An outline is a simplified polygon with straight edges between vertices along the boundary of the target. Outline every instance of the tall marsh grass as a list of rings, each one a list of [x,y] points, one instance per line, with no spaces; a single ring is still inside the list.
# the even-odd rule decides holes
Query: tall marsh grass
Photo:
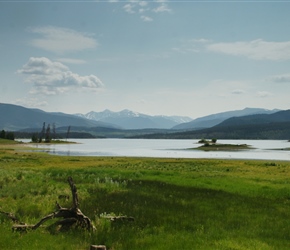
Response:
[[[227,160],[128,158],[94,157],[62,157],[36,153],[28,153],[10,150],[0,150],[0,210],[14,213],[21,221],[33,224],[37,222],[44,216],[54,211],[56,200],[64,207],[71,207],[71,200],[58,198],[72,195],[66,177],[72,176],[77,187],[80,201],[80,209],[91,218],[97,228],[96,232],[87,232],[80,229],[75,229],[68,232],[49,231],[44,227],[25,233],[12,232],[11,227],[13,223],[6,217],[0,214],[0,249],[89,249],[90,244],[104,244],[109,249],[261,249],[290,249],[290,162],[243,161]],[[135,222],[128,221],[111,223],[104,215],[125,215],[135,217]],[[52,222],[48,221],[44,225],[48,225]]]

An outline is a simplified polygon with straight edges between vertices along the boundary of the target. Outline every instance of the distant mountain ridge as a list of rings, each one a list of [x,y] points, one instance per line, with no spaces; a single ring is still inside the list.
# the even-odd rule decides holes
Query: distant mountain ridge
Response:
[[[187,130],[198,129],[209,128],[219,124],[228,119],[234,117],[240,117],[249,115],[260,114],[270,114],[278,112],[280,110],[276,109],[270,110],[258,108],[246,108],[242,110],[240,110],[230,111],[218,113],[198,118],[193,120],[189,122],[183,123],[173,127],[173,129],[182,130]]]
[[[170,129],[178,124],[191,121],[192,120],[190,117],[180,116],[164,116],[160,115],[156,116],[152,116],[136,112],[131,111],[127,109],[123,110],[119,112],[114,112],[107,109],[105,111],[99,112],[92,111],[86,114],[75,114],[77,115],[91,120],[104,122],[109,123],[124,129],[144,129],[149,128],[166,129]]]
[[[139,113],[128,110],[124,110],[119,112],[113,112],[109,110],[106,110],[102,112],[90,112],[85,115],[80,114],[72,115],[59,112],[46,112],[40,109],[26,108],[18,105],[10,104],[0,103],[0,129],[14,131],[34,128],[32,129],[42,128],[44,121],[47,125],[55,124],[56,127],[70,126],[79,127],[100,127],[120,129],[170,129],[171,127],[183,122],[192,120],[191,118],[179,116],[152,116]]]
[[[165,138],[180,139],[201,138],[236,139],[234,138],[247,139],[251,138],[254,139],[290,139],[290,110],[279,111],[275,110],[255,109],[247,108],[243,110],[223,112],[199,118],[192,121],[196,124],[212,127],[202,129],[192,128],[194,129],[171,129],[171,125],[179,122],[192,120],[188,117],[176,116],[151,116],[127,110],[116,112],[105,110],[102,112],[90,112],[85,115],[71,115],[63,113],[51,112],[46,112],[39,109],[31,109],[16,105],[0,103],[0,130],[31,132],[41,130],[44,122],[52,126],[54,124],[57,129],[57,133],[65,133],[69,125],[72,129],[72,132],[85,135],[86,134],[94,137],[117,138],[131,138],[135,136],[140,136],[137,138]],[[216,125],[212,126],[213,122],[222,121]],[[184,124],[191,124],[190,121]],[[226,119],[230,114],[230,118]]]
[[[248,125],[267,124],[277,123],[290,122],[290,110],[282,110],[284,111],[279,111],[274,113],[266,114],[260,114],[250,115],[238,117],[232,117],[224,121],[216,126],[215,127],[236,126]]]
[[[114,128],[115,126],[103,122],[99,122],[63,113],[53,112],[46,112],[39,109],[31,109],[16,105],[10,104],[6,104],[0,103],[0,129],[8,130],[13,131],[30,128],[42,128],[44,121],[48,126],[48,124],[52,125],[54,123],[56,127],[67,126],[76,126],[93,127],[97,126],[110,127]]]
[[[215,126],[208,128],[196,130],[186,130],[179,132],[151,134],[152,135],[146,135],[138,138],[159,139],[199,139],[204,138],[209,139],[213,138],[222,139],[257,139],[290,140],[290,110],[283,110],[270,114],[255,114],[246,116],[236,117],[232,117]]]

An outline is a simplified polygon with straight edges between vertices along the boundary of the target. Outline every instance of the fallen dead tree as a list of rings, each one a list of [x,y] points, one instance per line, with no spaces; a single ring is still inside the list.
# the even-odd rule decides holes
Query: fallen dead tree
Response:
[[[13,222],[18,223],[24,225],[22,224],[26,224],[21,222],[20,222],[18,218],[12,213],[8,212],[0,211],[0,213],[6,215],[6,217],[7,217],[13,221]]]
[[[15,231],[26,231],[29,229],[35,230],[39,227],[45,222],[51,219],[59,218],[59,220],[50,225],[49,228],[60,226],[59,230],[66,230],[74,226],[83,228],[87,230],[95,230],[95,228],[90,219],[90,218],[83,214],[79,207],[79,202],[78,198],[77,189],[73,181],[72,177],[68,177],[68,182],[70,186],[72,194],[72,208],[64,208],[56,201],[56,206],[57,210],[54,212],[42,218],[39,222],[34,225],[29,225],[25,223],[20,222],[18,218],[17,218],[11,213],[0,211],[3,215],[4,214],[14,222],[18,223],[11,228]]]
[[[80,227],[89,231],[91,230],[95,230],[95,227],[89,217],[83,214],[79,207],[79,203],[77,189],[73,181],[72,177],[68,177],[68,183],[69,183],[72,195],[72,208],[64,208],[56,201],[56,211],[43,217],[39,222],[33,225],[29,225],[20,221],[16,216],[12,213],[1,211],[0,212],[5,215],[15,223],[18,223],[12,226],[12,231],[20,231],[35,230],[47,221],[51,219],[60,219],[48,226],[47,227],[48,229],[58,227],[60,231],[67,230],[73,227]],[[107,215],[109,216],[103,216],[103,218],[108,219],[112,222],[116,222],[121,221],[121,222],[128,221],[135,221],[134,217],[120,216],[113,216]],[[66,199],[69,196],[65,196]]]
[[[121,222],[126,221],[135,221],[134,217],[122,216],[105,216],[101,217],[109,220],[112,222],[123,221]]]

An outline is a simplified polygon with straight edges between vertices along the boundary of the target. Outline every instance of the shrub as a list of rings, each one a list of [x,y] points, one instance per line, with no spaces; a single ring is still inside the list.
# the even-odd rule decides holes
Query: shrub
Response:
[[[37,143],[39,140],[38,136],[35,132],[32,136],[31,140],[33,143]]]

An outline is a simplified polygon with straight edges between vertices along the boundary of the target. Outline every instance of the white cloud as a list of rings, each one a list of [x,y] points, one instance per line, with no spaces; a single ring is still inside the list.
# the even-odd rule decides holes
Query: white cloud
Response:
[[[40,38],[32,39],[31,44],[32,45],[39,48],[57,53],[64,53],[76,51],[80,51],[86,49],[93,49],[98,45],[95,39],[93,39],[90,35],[81,33],[74,30],[65,28],[50,26],[45,26],[43,27],[39,27],[29,28],[28,31],[35,34],[40,35]]]
[[[172,50],[183,54],[193,53],[197,53],[205,50],[205,46],[208,42],[209,44],[209,40],[201,38],[199,39],[184,39],[180,40],[180,43],[178,47],[173,47]]]
[[[290,41],[280,42],[271,42],[265,41],[261,39],[257,39],[252,41],[245,42],[243,41],[239,41],[231,43],[225,43],[223,42],[219,43],[215,43],[210,40],[202,38],[197,39],[193,39],[181,40],[179,46],[173,48],[173,50],[179,52],[183,53],[194,52],[212,52],[225,54],[235,56],[241,56],[246,57],[253,60],[264,60],[281,61],[290,60]]]
[[[289,83],[290,81],[290,74],[284,74],[282,75],[278,75],[270,77],[269,79],[271,82],[280,83]]]
[[[135,5],[131,4],[127,4],[123,6],[123,9],[127,12],[133,14],[131,13],[135,13],[134,9]]]
[[[202,38],[198,38],[200,39],[192,39],[192,42],[197,43],[209,43],[210,41],[210,40]]]
[[[32,75],[39,75],[39,76],[43,75],[47,75],[47,76],[56,74],[56,76],[59,72],[63,72],[68,71],[68,67],[58,62],[53,62],[49,60],[50,59],[44,57],[38,58],[31,57],[27,63],[23,66],[21,70],[18,71],[18,73]]]
[[[77,74],[70,71],[68,67],[63,64],[59,62],[54,62],[44,57],[39,58],[31,57],[27,63],[21,69],[16,72],[20,74],[26,75],[26,83],[33,84],[33,87],[30,93],[33,94],[40,94],[53,95],[63,93],[69,91],[73,89],[89,89],[90,91],[99,89],[104,85],[96,75],[81,76]]]
[[[149,15],[144,15],[145,12],[149,12],[152,14],[154,13],[155,15],[164,12],[172,12],[172,11],[165,2],[167,1],[162,0],[164,1],[146,1],[130,0],[128,4],[127,2],[123,7],[124,11],[128,13],[133,14],[139,13],[140,15],[141,20],[148,22],[153,21],[153,18],[148,16]],[[154,8],[153,9],[152,5],[158,6]]]
[[[30,98],[24,97],[26,98],[18,99],[16,100],[15,104],[16,104],[28,107],[35,107],[39,108],[40,107],[44,107],[48,105],[48,103],[46,101],[40,100],[37,98]]]
[[[140,18],[144,21],[146,22],[150,22],[154,20],[150,17],[142,15]]]
[[[239,96],[244,98],[245,95],[252,92],[252,88],[253,84],[251,81],[235,80],[217,79],[212,81],[205,85],[203,89],[204,91],[209,93],[214,96],[224,97],[231,98],[238,98]]]
[[[139,13],[143,13],[149,10],[150,9],[140,8],[139,11]]]
[[[60,62],[64,63],[75,64],[85,64],[86,62],[86,61],[81,59],[67,58],[58,58],[57,60]]]
[[[140,1],[139,4],[140,6],[144,7],[148,5],[148,2],[144,1]]]
[[[257,96],[263,98],[272,96],[273,94],[269,92],[265,91],[259,91],[257,94]]]
[[[222,53],[235,56],[244,56],[256,60],[290,60],[290,41],[284,42],[268,42],[261,39],[251,41],[247,42],[222,43],[214,43],[207,46],[207,49],[211,51],[216,52]]]
[[[162,12],[170,12],[172,11],[168,6],[167,4],[163,3],[161,4],[157,7],[153,9],[153,12],[159,13]]]
[[[245,91],[241,89],[236,89],[231,92],[231,93],[236,95],[240,95],[245,93]]]

